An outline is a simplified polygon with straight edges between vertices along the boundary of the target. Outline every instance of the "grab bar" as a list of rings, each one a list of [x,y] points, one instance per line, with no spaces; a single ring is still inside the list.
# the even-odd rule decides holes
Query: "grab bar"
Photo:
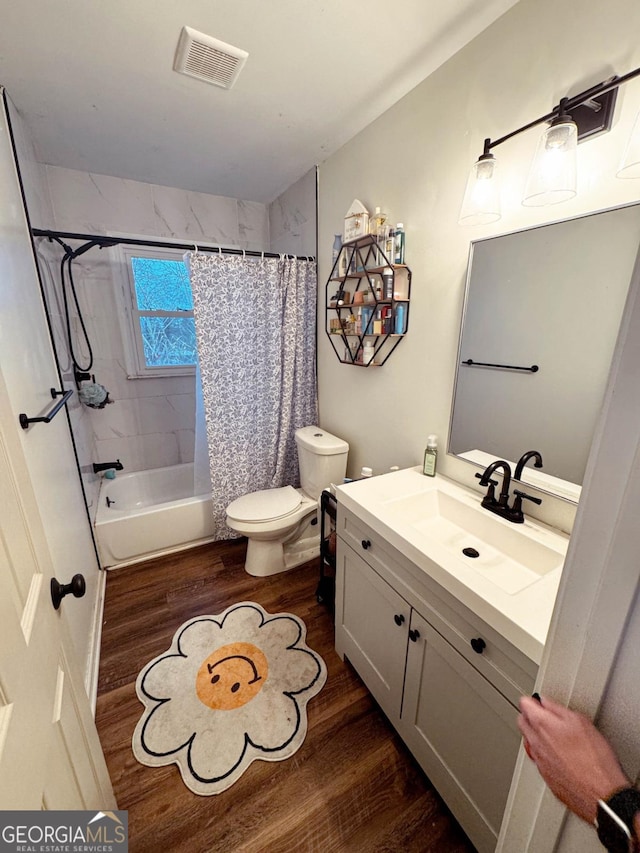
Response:
[[[461,363],[468,366],[481,367],[488,367],[509,370],[515,370],[526,371],[534,373],[539,370],[539,366],[535,364],[529,367],[516,366],[510,365],[488,363],[478,362],[471,359],[465,360]]]
[[[46,416],[34,417],[30,418],[24,413],[19,414],[19,421],[22,429],[27,430],[31,424],[39,422],[50,423],[73,394],[73,389],[66,391],[58,391],[54,388],[50,388],[50,392],[53,399],[61,395],[61,398]]]

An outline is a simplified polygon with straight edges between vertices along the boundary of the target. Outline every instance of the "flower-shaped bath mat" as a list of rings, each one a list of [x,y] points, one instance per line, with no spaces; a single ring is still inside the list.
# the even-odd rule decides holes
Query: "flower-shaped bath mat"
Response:
[[[307,730],[306,705],[321,689],[326,680],[326,667],[322,658],[305,645],[306,628],[301,619],[289,613],[269,614],[257,603],[243,602],[232,606],[219,615],[194,618],[178,628],[168,651],[151,661],[140,673],[136,682],[137,695],[146,708],[133,734],[133,753],[140,763],[154,767],[177,763],[185,783],[195,794],[208,795],[220,793],[234,783],[254,760],[281,761],[294,754],[302,744]]]

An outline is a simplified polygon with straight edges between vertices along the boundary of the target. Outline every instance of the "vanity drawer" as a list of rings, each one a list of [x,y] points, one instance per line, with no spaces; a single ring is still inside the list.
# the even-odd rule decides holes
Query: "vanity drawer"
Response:
[[[395,549],[380,535],[354,515],[342,509],[338,503],[337,533],[355,552],[380,573],[390,572],[396,578],[401,581],[401,562],[404,558],[399,554],[400,561],[397,559]],[[394,582],[389,578],[385,578],[389,581]]]
[[[520,696],[533,692],[538,666],[482,620],[450,596],[436,597],[433,593],[417,609],[431,624],[467,661],[496,687],[516,707]]]
[[[384,537],[354,515],[338,506],[338,536],[345,543],[402,596],[419,613],[481,674],[503,694],[516,707],[520,696],[532,692],[539,665],[532,661],[435,581],[415,566],[386,541]]]

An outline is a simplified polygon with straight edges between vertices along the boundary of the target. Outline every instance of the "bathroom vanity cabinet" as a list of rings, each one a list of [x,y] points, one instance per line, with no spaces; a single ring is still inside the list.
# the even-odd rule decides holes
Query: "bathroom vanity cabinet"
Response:
[[[494,851],[520,742],[517,724],[517,703],[520,695],[532,692],[538,666],[386,541],[383,536],[339,503],[337,525],[338,533],[335,622],[337,653],[350,661],[480,853]]]
[[[411,280],[411,270],[405,265],[392,264],[373,236],[369,235],[343,244],[326,286],[326,331],[338,358],[343,363],[371,367],[382,366],[406,334],[408,327]]]

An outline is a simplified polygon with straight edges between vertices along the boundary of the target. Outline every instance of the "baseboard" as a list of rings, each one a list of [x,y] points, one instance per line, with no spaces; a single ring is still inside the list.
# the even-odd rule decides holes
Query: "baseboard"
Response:
[[[103,570],[98,572],[97,591],[92,630],[92,639],[85,677],[85,687],[90,703],[94,719],[96,711],[99,671],[102,630],[107,572]]]

